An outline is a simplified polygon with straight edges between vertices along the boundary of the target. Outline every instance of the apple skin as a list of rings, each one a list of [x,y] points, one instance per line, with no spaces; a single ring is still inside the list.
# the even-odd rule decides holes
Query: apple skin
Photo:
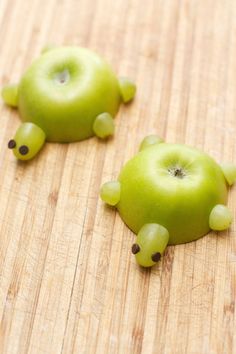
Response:
[[[125,165],[122,170],[118,179],[121,185],[120,196],[120,200],[116,206],[123,220],[133,232],[137,234],[143,225],[150,223],[155,223],[163,226],[170,232],[169,244],[177,244],[189,242],[197,239],[210,232],[209,221],[209,216],[214,206],[218,204],[226,204],[227,200],[227,186],[225,178],[219,165],[210,157],[206,154],[194,148],[185,145],[161,143],[152,145],[140,152]],[[184,176],[176,176],[176,170],[183,170]]]
[[[47,141],[56,142],[70,142],[82,140],[94,135],[93,124],[96,116],[104,112],[109,113],[113,118],[118,111],[121,101],[121,97],[119,89],[119,81],[109,65],[99,56],[93,52],[87,49],[78,47],[58,47],[46,52],[33,62],[21,79],[18,90],[18,106],[21,118],[23,122],[31,122],[37,125],[45,132]]]

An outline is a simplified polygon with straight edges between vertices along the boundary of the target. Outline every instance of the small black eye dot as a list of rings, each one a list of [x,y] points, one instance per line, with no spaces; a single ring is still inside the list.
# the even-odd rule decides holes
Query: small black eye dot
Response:
[[[14,139],[11,139],[8,143],[8,148],[11,149],[15,148],[16,147],[16,143]]]
[[[137,254],[140,250],[140,248],[138,244],[133,244],[132,247],[132,252],[133,254]]]
[[[20,146],[19,151],[21,155],[25,155],[29,152],[29,148],[25,145],[21,145],[23,146]]]
[[[151,257],[152,261],[154,262],[158,262],[161,258],[161,254],[158,252],[154,253]]]

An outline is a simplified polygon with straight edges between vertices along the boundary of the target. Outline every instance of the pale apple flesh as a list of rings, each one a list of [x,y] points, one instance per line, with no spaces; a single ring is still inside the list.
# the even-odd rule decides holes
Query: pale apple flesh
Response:
[[[214,160],[206,154],[189,146],[178,144],[166,144],[157,139],[156,145],[150,138],[150,143],[123,167],[118,180],[120,186],[119,199],[116,199],[116,206],[122,219],[134,233],[138,234],[144,225],[152,223],[165,227],[169,233],[168,245],[190,242],[197,239],[208,233],[210,229],[221,230],[228,228],[232,220],[225,206],[227,202],[228,185],[222,170]],[[211,220],[212,228],[208,222],[211,214]],[[223,204],[224,209],[217,207]],[[109,198],[105,201],[109,204]],[[221,220],[217,219],[220,214]],[[104,195],[107,192],[103,190]]]

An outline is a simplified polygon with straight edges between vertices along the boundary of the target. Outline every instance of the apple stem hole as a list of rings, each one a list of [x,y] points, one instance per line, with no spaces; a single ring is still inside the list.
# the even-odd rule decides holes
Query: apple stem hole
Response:
[[[178,167],[172,167],[174,168],[169,168],[168,170],[169,174],[173,176],[174,177],[179,178],[181,179],[185,177],[186,175],[185,171],[182,168]]]
[[[60,84],[64,84],[68,82],[70,78],[70,74],[68,70],[66,69],[56,74],[55,78],[56,82]]]

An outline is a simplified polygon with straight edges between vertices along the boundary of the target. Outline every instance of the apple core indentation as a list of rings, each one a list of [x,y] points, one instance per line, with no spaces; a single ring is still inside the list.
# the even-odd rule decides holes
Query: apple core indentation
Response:
[[[56,83],[63,85],[67,83],[70,79],[70,73],[68,69],[64,69],[63,71],[56,73],[54,80],[56,81]]]
[[[19,83],[5,86],[2,91],[2,97],[7,106],[18,107],[22,123],[12,140],[8,145],[15,157],[21,160],[30,160],[40,151],[45,142],[70,143],[85,140],[95,135],[101,139],[105,139],[113,134],[115,130],[114,119],[119,110],[120,104],[129,102],[134,97],[136,88],[135,84],[127,79],[119,80],[109,63],[97,54],[87,48],[72,46],[55,47],[51,50],[45,49],[43,54],[30,65],[21,78]],[[104,190],[104,198],[112,205],[116,205],[119,201],[120,193],[119,184]],[[26,153],[26,148],[18,149],[22,146],[26,146],[30,150]]]
[[[176,166],[174,167],[172,167],[168,169],[169,174],[174,177],[181,179],[183,179],[186,175],[186,173],[184,169],[180,167]]]

